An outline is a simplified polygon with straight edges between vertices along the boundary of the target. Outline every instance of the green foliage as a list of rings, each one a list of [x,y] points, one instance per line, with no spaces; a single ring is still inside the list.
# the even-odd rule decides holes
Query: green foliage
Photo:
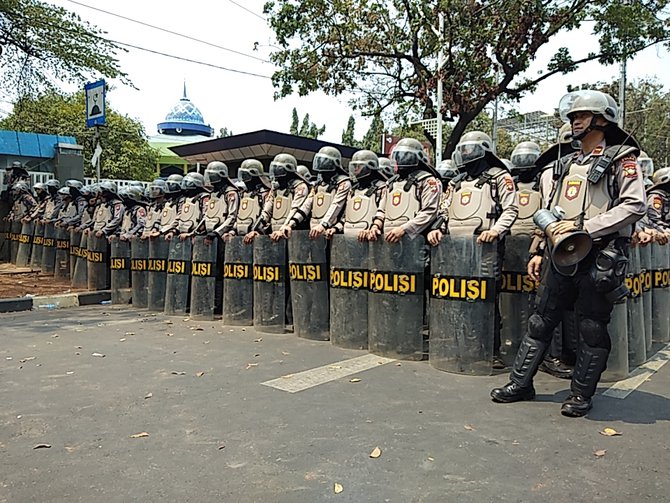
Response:
[[[379,152],[381,145],[381,139],[384,132],[384,124],[379,114],[373,116],[370,126],[361,143],[361,148],[373,151],[374,152]]]
[[[120,49],[117,45],[102,38],[103,32],[83,21],[75,14],[63,8],[38,0],[1,0],[0,5],[0,44],[2,51],[0,62],[2,69],[1,82],[5,91],[10,90],[8,94],[21,96],[56,87],[54,79],[61,82],[78,83],[102,76],[109,78],[121,78],[124,82],[128,82],[126,74],[121,71],[115,53]]]
[[[292,120],[290,128],[290,134],[294,135],[298,135],[299,133],[299,118],[298,113],[296,108],[294,107],[292,111]]]
[[[89,162],[95,148],[94,129],[85,127],[85,97],[83,91],[74,94],[66,95],[53,91],[49,91],[37,97],[24,97],[19,100],[11,114],[0,121],[0,129],[4,129],[58,135],[74,136],[83,147],[85,175],[94,177],[95,169]],[[102,176],[106,178],[153,180],[159,153],[149,146],[144,129],[140,122],[114,111],[108,104],[106,111],[107,126],[100,128],[102,152]]]
[[[220,128],[218,138],[223,138],[227,137],[232,136],[234,135],[233,131],[228,129],[227,127],[223,127],[225,128]]]
[[[360,147],[360,143],[355,138],[355,119],[353,115],[351,115],[348,120],[346,129],[342,132],[341,143],[344,145],[355,147]]]
[[[438,78],[443,82],[443,113],[454,121],[445,151],[448,156],[467,126],[498,96],[515,100],[552,75],[571,71],[586,61],[614,62],[656,42],[668,40],[670,31],[663,12],[670,0],[563,0],[500,2],[477,0],[373,0],[324,2],[320,0],[273,0],[266,3],[264,11],[268,16],[280,48],[270,56],[279,69],[272,75],[277,99],[296,93],[301,96],[317,91],[332,95],[353,94],[352,105],[370,115],[390,111],[398,123],[410,117],[428,119],[436,116],[435,96]],[[540,74],[520,80],[540,50],[559,33],[575,30],[587,19],[594,19],[598,42],[586,57],[574,60],[568,48],[560,48]],[[438,52],[445,52],[444,65],[438,70]],[[444,15],[444,29],[440,31],[437,21],[440,15]]]
[[[292,115],[292,122],[290,128],[290,133],[301,136],[316,139],[324,133],[326,129],[325,125],[320,127],[310,121],[309,113],[306,113],[303,119],[301,126],[298,129],[298,124],[300,123],[297,110],[294,107]]]

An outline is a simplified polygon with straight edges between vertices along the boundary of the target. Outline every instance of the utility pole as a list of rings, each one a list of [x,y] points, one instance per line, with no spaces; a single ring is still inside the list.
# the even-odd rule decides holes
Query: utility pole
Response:
[[[620,128],[624,129],[625,119],[625,108],[626,86],[626,57],[624,56],[620,63],[619,95],[618,99],[619,103],[619,119],[618,124]]]
[[[497,132],[498,114],[498,97],[497,93],[494,102],[494,106],[492,120],[492,135],[493,149],[493,153],[496,154],[497,150],[497,142],[498,136]],[[499,65],[495,64],[495,77],[497,83],[499,79],[498,66]]]
[[[438,39],[440,44],[438,58],[437,81],[437,129],[436,148],[435,163],[437,167],[442,162],[443,147],[443,117],[442,113],[443,99],[443,81],[441,77],[441,71],[444,64],[445,57],[444,52],[444,12],[439,12],[439,30]]]

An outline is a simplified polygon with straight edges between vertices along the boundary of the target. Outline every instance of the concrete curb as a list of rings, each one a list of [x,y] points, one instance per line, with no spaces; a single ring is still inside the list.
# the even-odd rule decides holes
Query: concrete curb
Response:
[[[102,291],[86,292],[57,295],[29,297],[25,297],[10,299],[0,299],[0,313],[5,313],[35,310],[49,310],[99,304],[104,302],[111,301],[111,291],[107,290]]]

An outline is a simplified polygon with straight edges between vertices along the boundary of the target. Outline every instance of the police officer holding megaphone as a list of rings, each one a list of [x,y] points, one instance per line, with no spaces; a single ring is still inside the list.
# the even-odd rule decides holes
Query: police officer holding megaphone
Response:
[[[553,331],[561,320],[563,311],[574,306],[579,322],[580,340],[570,393],[561,407],[562,414],[571,417],[585,416],[592,407],[592,399],[602,373],[606,368],[611,346],[608,325],[614,304],[628,293],[624,285],[628,243],[635,224],[646,212],[643,177],[635,158],[640,150],[634,139],[617,125],[619,110],[613,98],[599,91],[585,90],[567,94],[560,100],[559,109],[562,118],[571,123],[573,138],[582,142],[580,150],[564,157],[542,176],[543,208],[534,219],[547,237],[528,263],[528,274],[538,280],[543,269],[535,310],[529,320],[528,329],[522,340],[508,384],[491,391],[493,401],[508,403],[535,398],[533,378],[550,343]],[[548,259],[552,263],[542,267]],[[593,244],[589,250],[589,238]]]

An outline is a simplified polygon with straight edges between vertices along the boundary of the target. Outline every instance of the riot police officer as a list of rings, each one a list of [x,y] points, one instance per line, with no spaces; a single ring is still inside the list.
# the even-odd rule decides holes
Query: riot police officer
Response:
[[[116,184],[111,181],[105,181],[100,184],[100,201],[96,209],[94,216],[92,229],[96,237],[108,237],[116,233],[122,223],[125,210],[122,200],[118,195],[118,190]]]
[[[567,94],[558,105],[561,117],[571,122],[573,138],[581,141],[581,150],[564,158],[542,176],[544,207],[552,209],[560,205],[565,217],[552,228],[554,237],[581,230],[587,232],[593,240],[593,247],[588,255],[571,270],[551,264],[544,268],[534,313],[531,317],[511,373],[511,382],[491,391],[493,401],[506,403],[534,399],[533,378],[548,346],[554,329],[561,320],[563,311],[574,306],[579,322],[580,339],[570,394],[561,407],[562,414],[571,417],[583,416],[591,409],[593,396],[602,372],[606,369],[611,343],[607,328],[614,303],[628,294],[624,284],[627,245],[635,223],[646,213],[643,177],[635,159],[639,149],[633,139],[617,126],[618,109],[614,100],[604,93],[588,90]],[[539,254],[532,257],[528,265],[528,273],[534,279],[539,279],[542,263],[550,257]]]
[[[390,243],[397,243],[406,235],[413,238],[421,234],[432,224],[436,217],[442,190],[442,186],[429,162],[428,157],[419,141],[412,138],[404,138],[399,141],[393,151],[392,158],[397,167],[398,175],[389,188],[386,204],[379,208],[373,220],[373,224],[368,232],[368,240],[375,241],[384,232],[386,241]]]
[[[331,237],[335,232],[356,234],[359,241],[368,241],[368,231],[373,223],[373,219],[380,207],[384,207],[386,203],[388,177],[380,168],[378,159],[375,153],[369,150],[362,150],[355,152],[348,166],[350,179],[354,182],[346,203],[344,222],[338,222],[335,227],[326,231],[326,236]]]
[[[212,191],[203,218],[196,229],[196,233],[206,233],[209,240],[222,239],[224,235],[233,229],[238,213],[240,200],[239,189],[229,177],[228,169],[224,162],[214,161],[208,164],[204,175],[206,185],[210,186]]]
[[[141,235],[141,239],[145,239],[152,237],[153,233],[159,231],[161,217],[165,203],[165,192],[166,184],[164,180],[160,179],[157,179],[147,186],[146,195],[149,200],[149,204],[146,210],[146,216],[144,228]]]
[[[228,232],[226,236],[244,236],[244,244],[251,244],[258,234],[267,234],[272,213],[273,201],[271,195],[271,186],[268,176],[264,171],[262,163],[255,159],[245,159],[238,171],[238,177],[245,185],[246,189],[242,194],[240,205],[235,226]]]
[[[71,204],[71,214],[62,219],[61,226],[70,229],[79,226],[83,215],[87,207],[87,202],[82,191],[84,191],[84,186],[82,182],[78,180],[69,180],[65,182],[66,188],[68,188]]]
[[[341,154],[335,147],[326,146],[321,148],[314,158],[313,163],[314,172],[318,174],[318,180],[312,191],[312,211],[309,237],[314,240],[328,230],[333,228],[341,218],[351,187],[351,182],[343,166]]]
[[[52,179],[47,181],[45,185],[48,192],[48,194],[44,210],[41,220],[43,224],[51,223],[55,221],[60,210],[61,205],[63,204],[58,190],[60,189],[60,182],[56,179]]]
[[[37,203],[31,191],[29,184],[24,179],[16,182],[12,185],[13,203],[9,218],[9,220],[19,222],[33,210]]]
[[[165,239],[169,241],[177,234],[180,240],[184,240],[190,237],[203,217],[204,213],[209,197],[209,193],[205,188],[205,180],[202,174],[191,172],[184,176],[181,182],[181,191],[183,195],[183,199],[173,226],[166,234]],[[168,177],[168,184],[171,182]]]
[[[648,191],[647,200],[647,214],[649,219],[656,227],[661,232],[670,233],[670,223],[668,216],[670,213],[670,167],[666,167],[660,169],[653,174],[652,179],[653,184]]]
[[[163,234],[167,241],[167,236],[170,232],[177,224],[177,217],[184,201],[184,197],[182,192],[181,185],[183,179],[183,175],[174,174],[169,176],[165,182],[165,201],[158,225],[152,233],[150,237],[156,237]]]
[[[274,242],[283,239],[290,239],[293,229],[302,230],[307,229],[309,224],[309,217],[311,210],[312,200],[309,196],[309,183],[297,173],[297,162],[294,156],[284,153],[276,155],[270,166],[270,176],[273,183],[272,197],[273,203],[273,210],[270,219],[270,225],[272,232],[270,237]]]
[[[121,241],[129,241],[134,237],[142,235],[145,227],[147,215],[146,206],[146,202],[143,196],[143,190],[136,185],[126,187],[122,198],[125,206],[124,219],[118,236]]]
[[[491,243],[498,240],[498,262],[496,282],[500,286],[502,266],[504,255],[504,237],[508,234],[518,215],[515,184],[506,166],[493,152],[493,142],[487,134],[479,131],[473,131],[463,135],[456,147],[453,158],[455,164],[462,173],[451,181],[450,198],[437,228],[429,233],[428,242],[435,247],[447,232],[456,236],[477,236],[477,243]],[[499,354],[501,320],[498,299],[496,298],[495,313],[492,368],[497,369],[505,368]]]
[[[21,221],[25,223],[30,221],[41,220],[44,214],[49,194],[46,184],[42,183],[35,183],[33,187],[33,191],[35,195],[36,204],[28,215],[24,216]]]

